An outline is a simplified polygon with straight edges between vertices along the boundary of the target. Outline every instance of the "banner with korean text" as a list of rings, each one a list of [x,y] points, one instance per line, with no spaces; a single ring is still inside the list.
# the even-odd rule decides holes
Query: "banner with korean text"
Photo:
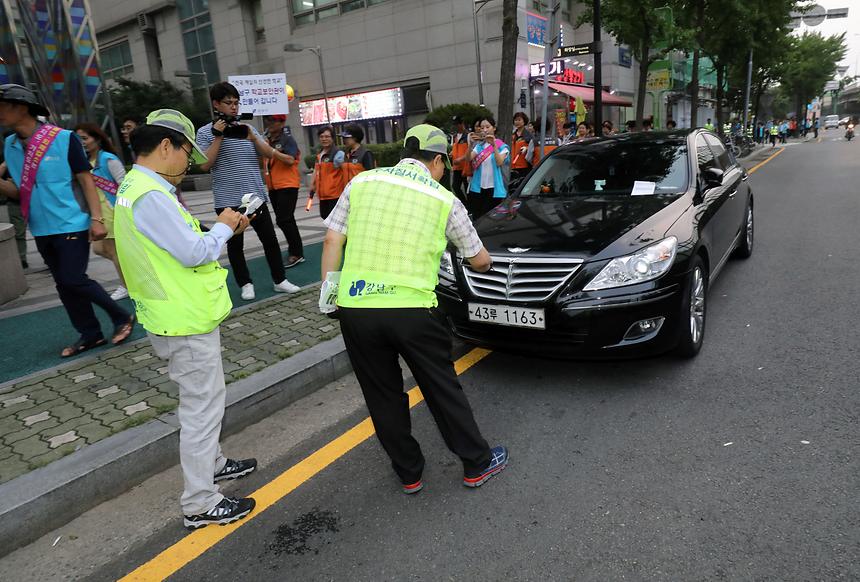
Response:
[[[286,87],[286,77],[284,73],[274,73],[276,74],[246,75],[229,76],[227,81],[237,88],[240,96],[240,114],[250,113],[256,116],[283,114],[289,114],[289,105]]]

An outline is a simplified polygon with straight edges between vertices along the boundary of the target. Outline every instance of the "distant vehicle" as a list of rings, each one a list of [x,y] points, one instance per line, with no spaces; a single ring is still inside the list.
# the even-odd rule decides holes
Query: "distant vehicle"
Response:
[[[823,123],[825,129],[835,128],[839,128],[840,121],[838,115],[829,115],[824,118],[824,125]]]
[[[847,126],[851,121],[851,116],[846,116],[839,120],[839,125],[847,127]]]

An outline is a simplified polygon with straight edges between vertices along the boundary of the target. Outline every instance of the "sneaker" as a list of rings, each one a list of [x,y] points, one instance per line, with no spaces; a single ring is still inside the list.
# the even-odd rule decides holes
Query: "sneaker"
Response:
[[[300,291],[300,287],[291,283],[286,279],[285,279],[280,283],[273,285],[273,288],[276,293],[295,293]]]
[[[463,483],[466,487],[474,488],[479,487],[495,475],[505,469],[509,459],[508,452],[504,446],[498,446],[491,449],[491,458],[489,466],[479,475],[474,477],[468,477],[464,476]]]
[[[210,510],[204,513],[190,516],[184,516],[184,524],[187,529],[194,530],[213,524],[225,525],[236,521],[248,515],[255,508],[255,500],[252,498],[237,498],[224,497],[220,503]]]
[[[253,283],[249,283],[241,286],[241,298],[244,300],[251,300],[255,299],[255,292]]]
[[[284,266],[284,267],[288,269],[294,267],[299,264],[305,262],[305,258],[303,257],[290,256]]]
[[[214,475],[214,483],[223,480],[237,479],[246,476],[256,469],[257,463],[257,459],[252,459],[236,460],[228,459],[223,469]]]
[[[404,484],[402,487],[402,493],[409,495],[417,493],[423,489],[423,483],[420,479],[412,484]]]
[[[128,289],[121,285],[116,288],[116,289],[110,296],[112,300],[118,300],[123,299],[129,297]]]

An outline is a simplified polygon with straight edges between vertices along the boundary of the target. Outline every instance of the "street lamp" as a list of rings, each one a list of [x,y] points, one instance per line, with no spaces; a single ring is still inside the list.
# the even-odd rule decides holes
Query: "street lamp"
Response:
[[[476,56],[477,82],[479,97],[479,104],[484,107],[483,80],[481,58],[479,39],[479,34],[477,14],[486,4],[493,0],[474,0],[474,4],[478,7],[472,6],[473,17],[474,37]]]
[[[282,48],[286,52],[291,52],[298,53],[306,50],[315,54],[318,58],[321,81],[325,105],[326,120],[329,125],[331,125],[327,90],[322,55],[320,46],[310,47],[306,47],[296,44],[288,43]]]

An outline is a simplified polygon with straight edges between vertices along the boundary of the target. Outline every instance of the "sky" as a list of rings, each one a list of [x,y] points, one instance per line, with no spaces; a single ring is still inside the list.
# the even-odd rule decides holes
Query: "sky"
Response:
[[[795,34],[801,34],[805,31],[818,32],[826,36],[837,34],[845,32],[848,51],[841,64],[850,67],[845,75],[860,75],[860,0],[815,0],[816,3],[827,9],[848,8],[848,18],[827,19],[820,25],[811,28],[802,23],[801,28],[795,29]]]

